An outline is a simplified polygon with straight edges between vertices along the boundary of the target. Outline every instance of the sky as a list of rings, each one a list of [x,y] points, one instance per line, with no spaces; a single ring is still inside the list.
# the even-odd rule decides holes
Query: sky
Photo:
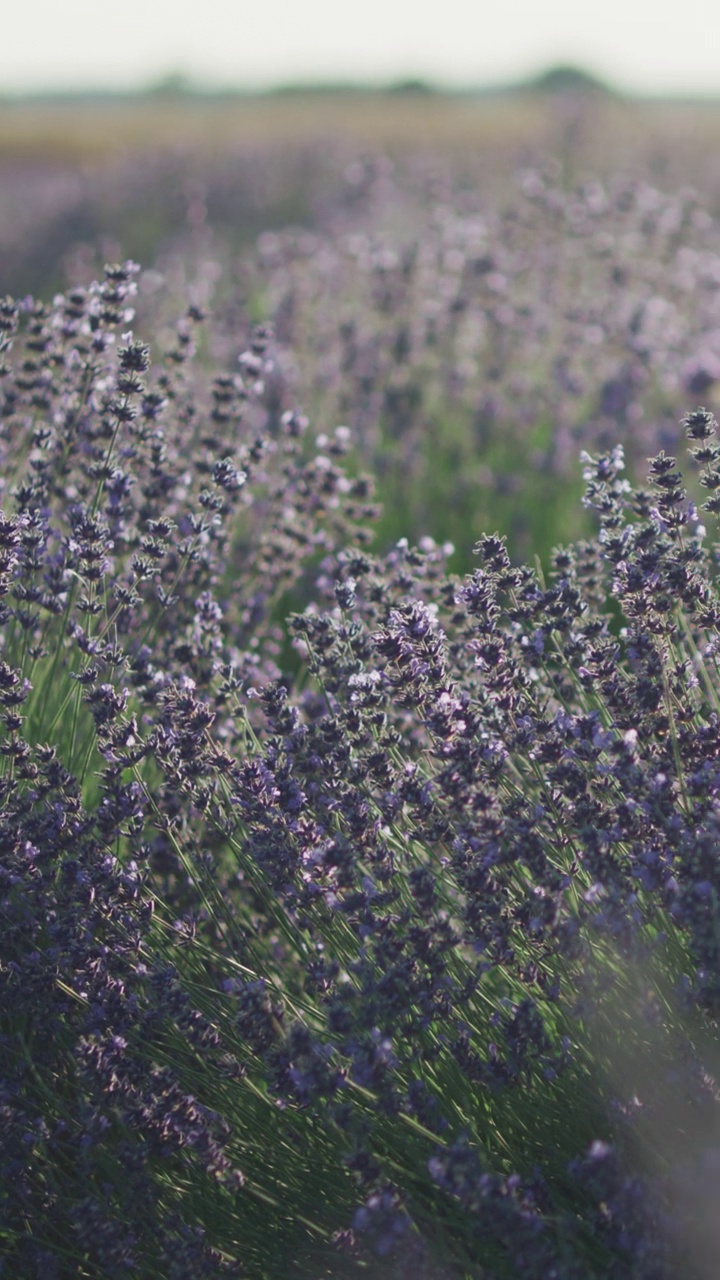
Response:
[[[720,94],[720,6],[716,0],[526,0],[316,0],[88,0],[5,0],[0,28],[0,93],[65,88],[130,88],[155,83],[176,72],[208,87],[262,88],[289,82],[344,79],[383,82],[419,77],[452,87],[510,82],[562,62],[577,65],[626,90],[651,93]]]

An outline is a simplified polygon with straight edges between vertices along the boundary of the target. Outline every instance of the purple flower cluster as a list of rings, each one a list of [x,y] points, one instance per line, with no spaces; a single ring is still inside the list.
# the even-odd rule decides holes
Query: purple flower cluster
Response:
[[[238,690],[278,675],[276,602],[303,574],[305,560],[352,539],[355,519],[369,508],[366,482],[347,480],[336,462],[301,447],[306,420],[290,412],[270,434],[262,398],[271,335],[258,327],[238,356],[242,372],[190,384],[185,371],[203,315],[194,305],[182,318],[159,371],[151,371],[150,348],[131,333],[137,269],[130,263],[107,268],[101,283],[57,297],[52,304],[3,302],[0,312],[4,365],[0,399],[3,513],[0,522],[2,769],[2,943],[3,1240],[15,1274],[63,1274],[66,1255],[96,1275],[235,1275],[240,1255],[233,1239],[210,1244],[203,1214],[189,1206],[204,1187],[206,1215],[234,1198],[245,1180],[229,1147],[233,1127],[193,1084],[192,1058],[219,1080],[242,1078],[244,1069],[180,978],[172,957],[209,924],[201,884],[212,874],[213,847],[203,848],[203,812],[218,809],[214,788],[236,762],[239,726],[234,719]],[[186,1188],[180,1197],[166,1194],[168,1177]],[[237,431],[247,405],[245,440]]]
[[[716,1185],[718,1080],[714,1032],[720,1001],[717,845],[720,807],[717,548],[706,528],[718,512],[720,453],[713,413],[698,408],[683,420],[699,475],[684,482],[673,457],[657,452],[644,489],[624,479],[622,448],[585,456],[586,505],[599,525],[596,537],[557,549],[548,568],[517,565],[498,533],[479,539],[474,571],[461,579],[448,571],[449,549],[428,538],[372,553],[365,524],[376,514],[370,481],[347,467],[348,429],[313,439],[268,325],[251,328],[218,373],[207,356],[218,335],[195,300],[154,349],[134,332],[138,269],[127,262],[52,301],[0,304],[3,375],[0,381],[0,795],[2,1228],[10,1275],[174,1276],[358,1274],[372,1262],[392,1276],[663,1277],[708,1275],[716,1238],[708,1188]]]

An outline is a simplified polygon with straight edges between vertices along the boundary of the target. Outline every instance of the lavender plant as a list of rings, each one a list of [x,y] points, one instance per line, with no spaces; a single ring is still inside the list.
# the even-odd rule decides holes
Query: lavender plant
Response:
[[[272,331],[256,326],[220,368],[210,368],[206,317],[194,301],[158,352],[133,331],[137,269],[128,262],[46,303],[2,302],[0,590],[2,981],[2,1259],[8,1276],[432,1277],[710,1277],[716,1256],[718,932],[717,928],[718,714],[716,546],[701,521],[719,512],[720,452],[713,413],[699,408],[683,420],[706,497],[701,509],[688,497],[675,461],[662,451],[651,460],[648,489],[625,481],[621,448],[585,458],[586,505],[599,524],[596,536],[556,551],[547,571],[514,563],[501,536],[482,536],[471,575],[448,573],[449,548],[429,539],[371,553],[372,483],[347,468],[348,431],[313,438],[276,361]]]

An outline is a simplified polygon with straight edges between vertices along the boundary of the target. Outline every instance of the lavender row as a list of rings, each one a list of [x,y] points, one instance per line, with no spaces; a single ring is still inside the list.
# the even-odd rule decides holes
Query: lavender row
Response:
[[[149,294],[158,325],[139,335],[147,295],[131,262],[46,303],[5,300],[1,308],[1,894],[3,1248],[10,1276],[356,1275],[467,1277],[710,1276],[716,1249],[718,936],[718,600],[713,522],[719,508],[720,451],[710,410],[685,415],[703,505],[689,497],[672,456],[656,453],[645,489],[624,479],[622,447],[585,457],[586,503],[597,535],[556,551],[548,570],[517,566],[497,533],[479,538],[474,572],[459,578],[448,571],[449,548],[430,539],[372,552],[373,483],[347,463],[355,438],[347,425],[312,432],[270,328],[256,325],[231,346],[229,324],[208,319],[197,296],[170,328],[171,299]]]

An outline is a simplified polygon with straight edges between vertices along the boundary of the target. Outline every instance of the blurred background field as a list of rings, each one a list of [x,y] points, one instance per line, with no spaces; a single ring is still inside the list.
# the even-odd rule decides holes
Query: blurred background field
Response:
[[[305,412],[320,434],[348,424],[356,463],[374,473],[384,512],[376,535],[383,546],[402,536],[453,541],[457,569],[469,568],[472,544],[488,528],[508,532],[514,556],[547,559],[552,546],[588,531],[579,503],[581,450],[623,443],[636,476],[656,447],[676,448],[678,419],[699,398],[713,405],[720,368],[720,241],[714,221],[720,206],[720,106],[712,101],[634,99],[616,94],[574,68],[558,68],[521,87],[493,92],[442,92],[421,81],[403,81],[382,91],[329,85],[251,94],[197,92],[174,76],[149,93],[29,95],[0,101],[0,292],[41,298],[97,278],[105,261],[134,258],[147,272],[138,315],[145,339],[192,300],[210,310],[206,358],[231,370],[253,322],[274,325],[280,406]]]

